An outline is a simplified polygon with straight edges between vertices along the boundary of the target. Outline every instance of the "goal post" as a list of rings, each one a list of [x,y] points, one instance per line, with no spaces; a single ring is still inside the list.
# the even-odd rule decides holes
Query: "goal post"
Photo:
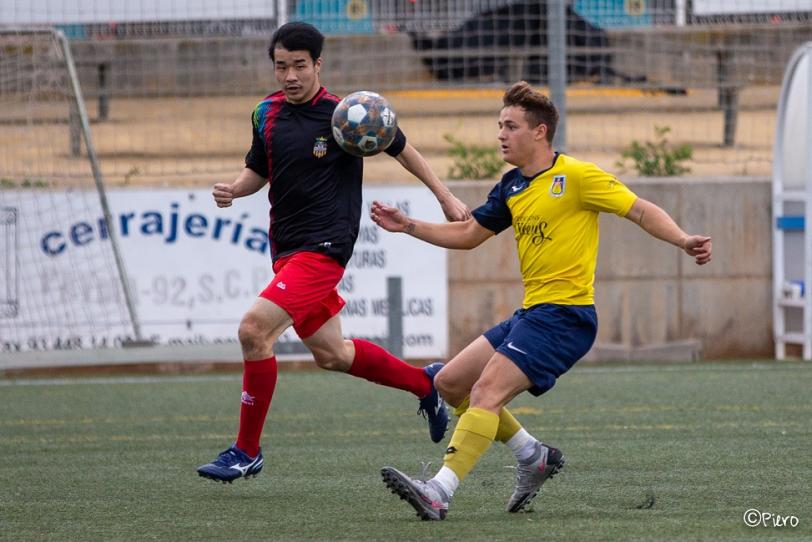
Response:
[[[95,184],[107,229],[118,275],[121,281],[122,290],[133,329],[135,341],[139,343],[143,342],[140,326],[136,313],[133,298],[130,289],[116,234],[116,230],[106,194],[104,182],[93,142],[87,113],[69,43],[62,31],[54,30],[52,32],[61,46],[65,64],[68,70],[73,98],[72,102],[78,112],[83,137]]]
[[[0,347],[7,351],[19,351],[123,345],[144,342],[105,189],[104,179],[94,145],[89,120],[69,42],[61,31],[50,27],[32,28],[0,27],[0,173],[2,221],[0,248],[4,262],[0,270],[1,303],[5,308],[0,314]],[[59,216],[91,216],[99,219],[78,222],[69,232],[52,231]],[[73,254],[63,248],[70,242],[84,249]],[[84,143],[85,154],[78,152],[77,131]],[[117,341],[95,341],[102,336],[119,336]],[[94,231],[99,242],[89,243]]]

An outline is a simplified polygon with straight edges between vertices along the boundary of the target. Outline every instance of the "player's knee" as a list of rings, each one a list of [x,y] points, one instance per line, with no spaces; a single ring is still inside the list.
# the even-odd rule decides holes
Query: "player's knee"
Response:
[[[444,369],[434,376],[434,386],[446,402],[455,407],[462,403],[469,394],[469,392],[459,380],[454,379],[451,372]]]
[[[265,343],[266,339],[264,330],[268,327],[255,315],[251,313],[247,313],[241,320],[238,330],[238,337],[243,349],[248,351],[259,348]]]
[[[448,371],[442,369],[435,375],[433,381],[435,387],[445,399],[455,395],[457,391],[454,386],[454,383],[450,377]]]

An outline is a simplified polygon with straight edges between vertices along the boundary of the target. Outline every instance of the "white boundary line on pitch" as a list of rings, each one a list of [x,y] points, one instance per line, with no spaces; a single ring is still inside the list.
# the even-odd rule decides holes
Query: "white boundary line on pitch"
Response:
[[[50,385],[95,385],[173,383],[210,382],[228,382],[242,379],[240,374],[232,375],[195,375],[182,376],[175,375],[157,376],[109,377],[88,377],[41,379],[34,378],[16,379],[0,379],[0,387]],[[689,363],[677,365],[660,366],[654,365],[634,366],[596,367],[577,367],[572,371],[577,374],[676,372],[688,371],[695,372],[720,372],[778,370],[788,369],[812,370],[812,364],[800,362],[756,362],[749,364],[738,363],[732,364],[704,364],[700,366]]]

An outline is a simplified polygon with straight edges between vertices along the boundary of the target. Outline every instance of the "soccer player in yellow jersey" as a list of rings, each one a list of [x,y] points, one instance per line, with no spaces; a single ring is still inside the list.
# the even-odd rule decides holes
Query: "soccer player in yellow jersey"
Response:
[[[562,452],[533,438],[504,406],[524,390],[538,396],[553,388],[556,379],[570,369],[593,345],[597,328],[593,289],[598,247],[598,214],[605,211],[627,218],[653,236],[681,248],[701,266],[711,261],[711,237],[686,234],[662,208],[637,196],[612,175],[591,164],[554,151],[552,143],[559,115],[550,100],[523,81],[506,90],[498,123],[500,147],[504,160],[514,166],[491,191],[485,204],[475,210],[472,218],[464,222],[434,224],[411,219],[396,209],[374,201],[371,211],[373,221],[390,232],[403,232],[430,243],[451,249],[471,249],[512,225],[525,289],[523,307],[468,345],[435,376],[435,386],[461,416],[445,454],[443,467],[428,481],[414,480],[392,467],[382,468],[383,481],[425,520],[444,520],[454,491],[495,439],[506,444],[515,454],[518,462],[516,487],[507,504],[508,513],[524,509],[545,481],[565,465]]]

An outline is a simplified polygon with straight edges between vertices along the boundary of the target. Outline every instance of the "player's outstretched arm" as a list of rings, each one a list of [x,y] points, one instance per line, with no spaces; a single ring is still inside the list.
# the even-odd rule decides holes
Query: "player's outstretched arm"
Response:
[[[212,193],[217,206],[222,208],[231,206],[233,199],[249,195],[254,193],[261,189],[266,183],[267,179],[258,174],[251,169],[246,167],[232,183],[218,183],[214,185]]]
[[[373,221],[387,231],[405,233],[429,243],[445,248],[454,249],[470,249],[476,247],[495,233],[483,227],[472,218],[464,221],[441,223],[431,223],[417,220],[409,217],[396,208],[374,201],[372,205],[370,214]]]
[[[443,184],[431,168],[425,159],[412,145],[407,142],[405,147],[401,153],[394,158],[408,171],[414,175],[430,189],[437,199],[448,221],[463,221],[471,218],[471,213],[467,206],[452,194],[448,188]]]
[[[636,223],[648,233],[653,236],[670,243],[682,249],[689,255],[695,258],[695,262],[700,266],[711,261],[712,251],[712,245],[711,236],[691,235],[684,232],[675,222],[670,215],[657,205],[639,197],[625,217]]]

